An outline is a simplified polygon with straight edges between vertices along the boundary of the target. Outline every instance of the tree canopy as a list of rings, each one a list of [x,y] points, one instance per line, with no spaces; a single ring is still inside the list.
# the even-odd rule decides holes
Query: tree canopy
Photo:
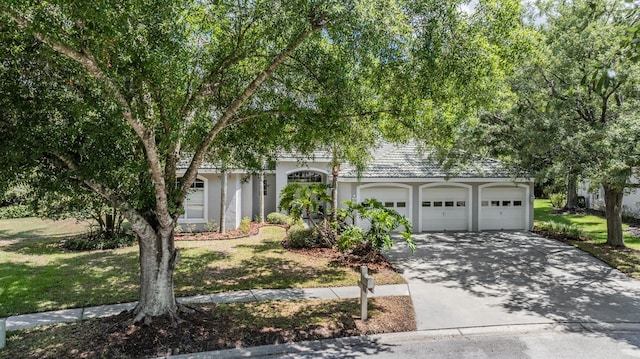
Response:
[[[182,206],[202,162],[233,159],[235,166],[261,169],[265,159],[274,159],[280,149],[294,149],[303,152],[331,143],[343,144],[359,133],[379,133],[396,140],[414,137],[446,147],[459,126],[482,106],[493,107],[503,80],[514,67],[513,58],[521,51],[519,1],[483,1],[471,12],[462,12],[462,1],[344,0],[283,1],[261,0],[205,1],[146,0],[54,1],[6,0],[0,6],[0,93],[2,146],[8,154],[0,168],[0,183],[7,183],[20,176],[36,180],[33,185],[89,189],[120,209],[140,239],[141,287],[135,320],[147,320],[166,313],[176,317],[179,308],[173,294],[172,272],[179,256],[173,245],[173,231]],[[177,163],[186,157],[189,166],[182,178],[176,178]]]
[[[510,111],[485,116],[484,121],[490,133],[488,142],[493,150],[511,159],[519,167],[532,170],[542,177],[560,177],[571,187],[580,178],[589,180],[594,188],[604,185],[607,199],[608,244],[623,245],[620,215],[623,190],[629,183],[632,168],[640,163],[640,124],[637,119],[640,102],[637,90],[640,80],[640,68],[624,52],[620,40],[628,29],[629,24],[626,9],[622,1],[574,1],[570,2],[546,1],[538,4],[546,22],[541,25],[537,51],[533,52],[511,80],[513,91],[518,97]]]

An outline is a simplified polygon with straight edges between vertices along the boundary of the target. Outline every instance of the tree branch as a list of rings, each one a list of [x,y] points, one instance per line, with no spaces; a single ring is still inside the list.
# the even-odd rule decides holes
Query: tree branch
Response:
[[[607,94],[606,90],[602,97],[602,103],[600,116],[600,120],[601,124],[606,122],[606,117],[608,109],[608,103],[610,96],[614,94],[622,84],[623,82],[624,81],[620,81],[615,84],[615,85]]]
[[[114,190],[105,185],[94,180],[79,177],[79,179],[83,184],[96,193],[109,201],[115,206],[121,208],[122,212],[132,225],[132,229],[141,237],[148,235],[155,236],[155,231],[144,217],[120,195]],[[78,173],[78,167],[71,159],[60,153],[52,153],[52,155],[64,164],[72,172]]]
[[[167,207],[165,189],[155,137],[153,130],[145,127],[143,123],[134,117],[129,103],[113,81],[101,69],[89,51],[85,49],[78,51],[67,45],[50,38],[36,31],[32,31],[32,35],[39,41],[49,46],[58,53],[80,64],[87,72],[92,77],[104,83],[107,88],[114,96],[116,100],[122,107],[122,115],[132,128],[141,140],[146,151],[146,158],[151,171],[159,208],[159,214],[166,214],[157,219],[164,222],[171,219],[166,212]],[[22,28],[26,28],[31,24],[28,20],[13,14],[8,15]],[[148,94],[144,94],[145,99]]]
[[[296,36],[283,51],[277,55],[265,69],[260,73],[254,79],[244,90],[240,96],[227,108],[211,130],[204,139],[196,151],[186,172],[183,178],[180,199],[181,202],[188,192],[190,185],[195,179],[198,169],[204,158],[206,152],[214,139],[224,128],[228,126],[230,121],[240,108],[257,90],[263,82],[273,74],[280,64],[281,64],[312,34],[323,28],[312,22],[311,29],[306,29]]]
[[[547,84],[551,91],[551,95],[562,100],[568,100],[567,96],[560,94],[556,89],[555,85],[546,75],[543,69],[539,68],[540,73],[544,80]]]

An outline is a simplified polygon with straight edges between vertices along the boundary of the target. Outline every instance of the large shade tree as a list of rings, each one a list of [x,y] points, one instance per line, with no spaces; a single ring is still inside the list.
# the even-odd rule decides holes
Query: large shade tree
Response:
[[[356,129],[376,119],[386,132],[428,138],[442,128],[442,139],[452,130],[455,113],[473,113],[469,110],[491,102],[504,68],[509,68],[514,42],[509,33],[519,28],[518,1],[483,1],[473,14],[462,12],[458,2],[382,0],[376,1],[354,0],[275,1],[271,0],[199,1],[148,0],[114,1],[39,1],[7,0],[0,5],[0,105],[2,109],[0,144],[7,154],[0,169],[0,184],[20,173],[37,173],[41,183],[50,186],[79,186],[91,190],[119,208],[139,238],[141,278],[139,303],[134,311],[136,321],[149,321],[162,314],[177,318],[180,308],[174,297],[172,273],[180,257],[174,246],[173,230],[202,161],[233,160],[233,165],[259,169],[281,149],[297,149],[303,153],[329,141],[330,136],[350,131],[353,119],[361,119]],[[176,168],[182,159],[189,163],[183,177],[176,177]],[[464,43],[474,50],[466,54]]]
[[[640,100],[637,89],[640,84],[640,67],[624,54],[620,40],[629,27],[624,1],[606,1],[547,1],[538,3],[546,21],[541,24],[538,50],[527,59],[512,80],[512,89],[518,96],[511,111],[499,114],[495,113],[484,117],[490,134],[488,141],[494,151],[509,158],[519,167],[536,172],[542,178],[560,176],[568,189],[568,207],[574,207],[576,182],[580,179],[589,180],[593,189],[604,187],[607,224],[607,243],[614,246],[624,246],[621,221],[622,199],[625,189],[629,186],[633,168],[640,163],[640,124],[638,120]]]
[[[414,140],[426,151],[437,151],[438,158],[450,166],[464,166],[470,158],[479,155],[473,150],[455,154],[452,150],[469,128],[475,127],[479,109],[486,111],[504,107],[500,93],[509,92],[506,79],[516,68],[520,58],[531,49],[531,31],[522,26],[522,9],[518,1],[480,1],[471,8],[461,7],[468,2],[445,2],[416,1],[405,4],[404,11],[411,24],[412,39],[403,57],[386,57],[378,74],[359,81],[351,81],[354,77],[351,70],[359,68],[358,64],[347,72],[347,78],[335,72],[336,66],[328,65],[342,54],[334,53],[321,61],[325,64],[322,72],[314,77],[324,98],[324,107],[315,115],[324,117],[335,126],[331,129],[317,127],[313,131],[305,130],[307,149],[323,148],[332,156],[332,200],[334,221],[338,206],[337,180],[341,164],[347,163],[359,169],[365,166],[379,145],[386,141],[399,142]]]

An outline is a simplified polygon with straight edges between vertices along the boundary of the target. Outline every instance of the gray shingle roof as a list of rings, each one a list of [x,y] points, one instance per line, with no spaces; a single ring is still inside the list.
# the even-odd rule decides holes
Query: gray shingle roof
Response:
[[[422,151],[415,143],[401,144],[384,143],[381,147],[374,151],[371,161],[360,174],[360,178],[482,178],[509,178],[513,176],[503,165],[500,161],[493,159],[486,159],[448,170],[445,170],[432,154]],[[358,174],[356,168],[347,164],[343,164],[340,173],[341,178],[358,178]],[[316,151],[310,156],[304,156],[308,161],[330,159],[330,154],[326,151]],[[190,154],[184,154],[178,164],[177,169],[187,169],[191,159]],[[204,161],[199,169],[212,170],[220,170],[219,164]],[[294,158],[301,156],[293,153],[283,153],[281,158]]]
[[[442,165],[428,152],[421,151],[417,145],[410,143],[408,144],[386,144],[374,152],[373,159],[360,174],[360,178],[486,178],[508,178],[512,176],[499,160],[487,159],[449,170],[444,170]],[[343,166],[339,176],[346,178],[358,178],[355,166]]]

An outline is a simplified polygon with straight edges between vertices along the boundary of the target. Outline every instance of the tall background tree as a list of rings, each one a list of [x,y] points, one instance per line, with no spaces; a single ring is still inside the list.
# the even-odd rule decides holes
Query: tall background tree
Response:
[[[173,231],[201,162],[223,160],[232,152],[235,165],[259,170],[283,148],[304,152],[329,143],[332,136],[350,129],[354,118],[363,126],[372,121],[391,138],[419,137],[429,143],[446,142],[457,125],[484,104],[492,104],[505,72],[512,68],[510,57],[518,51],[519,1],[482,1],[472,13],[461,11],[460,2],[383,0],[377,1],[352,0],[276,1],[271,0],[193,1],[36,1],[8,0],[0,4],[0,66],[1,145],[8,154],[0,168],[0,179],[12,179],[16,174],[37,170],[43,182],[53,186],[76,186],[91,190],[119,208],[139,238],[141,278],[140,297],[133,320],[147,322],[163,314],[177,319],[181,308],[175,300],[172,274],[179,256],[174,246]],[[184,176],[176,178],[176,168],[180,159],[189,162]]]
[[[518,97],[510,111],[483,116],[490,133],[487,142],[495,152],[511,159],[516,166],[536,172],[539,178],[561,178],[567,189],[567,208],[575,207],[576,186],[579,179],[589,180],[593,189],[604,187],[607,224],[607,243],[614,246],[624,246],[621,221],[622,197],[629,183],[633,167],[640,165],[640,125],[637,119],[640,104],[637,89],[640,82],[640,68],[623,53],[620,40],[630,26],[623,1],[606,1],[552,1],[538,2],[538,9],[546,21],[541,24],[538,51],[531,54],[512,79],[512,90]]]

